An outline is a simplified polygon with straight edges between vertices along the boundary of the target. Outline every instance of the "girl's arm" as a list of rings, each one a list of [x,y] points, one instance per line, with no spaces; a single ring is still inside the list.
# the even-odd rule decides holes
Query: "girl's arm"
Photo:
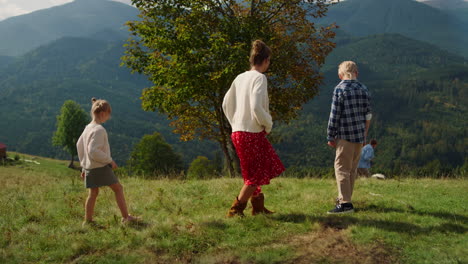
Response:
[[[76,146],[77,148],[78,157],[81,165],[81,161],[83,160],[84,152],[84,147],[83,136],[81,135],[77,142]],[[81,174],[81,179],[84,180],[85,176],[84,168],[83,167],[80,176]]]
[[[81,135],[78,140],[76,145],[78,157],[81,163],[82,158],[83,160],[84,152],[84,147],[83,136]]]

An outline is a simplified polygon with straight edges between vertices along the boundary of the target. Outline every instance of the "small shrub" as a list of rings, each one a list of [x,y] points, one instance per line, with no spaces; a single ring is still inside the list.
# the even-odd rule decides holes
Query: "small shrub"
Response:
[[[216,173],[216,166],[213,161],[210,161],[207,157],[203,156],[198,156],[197,158],[192,161],[189,167],[187,174],[187,178],[190,179],[206,179],[214,177]]]
[[[19,161],[20,160],[20,156],[17,154],[15,154],[14,159],[15,161]]]
[[[128,162],[128,167],[133,174],[142,175],[153,177],[160,175],[170,174],[171,175],[178,175],[183,169],[183,164],[181,156],[173,150],[172,146],[167,143],[161,134],[157,133],[150,135],[146,135],[136,144]]]

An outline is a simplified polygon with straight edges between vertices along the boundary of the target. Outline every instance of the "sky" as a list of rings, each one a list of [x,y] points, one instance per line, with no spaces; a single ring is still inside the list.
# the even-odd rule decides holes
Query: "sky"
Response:
[[[16,16],[32,12],[38,10],[47,8],[58,5],[62,5],[66,3],[72,2],[74,0],[0,0],[0,21],[13,16]],[[127,4],[131,4],[131,0],[113,0],[115,1],[122,2]]]
[[[74,1],[72,0],[0,0],[0,21],[5,19],[9,17],[20,15],[32,12],[41,9],[48,8],[53,6],[60,5]],[[131,0],[112,0],[115,1],[122,2],[127,4],[131,4]],[[415,0],[418,1],[425,1],[423,0]]]

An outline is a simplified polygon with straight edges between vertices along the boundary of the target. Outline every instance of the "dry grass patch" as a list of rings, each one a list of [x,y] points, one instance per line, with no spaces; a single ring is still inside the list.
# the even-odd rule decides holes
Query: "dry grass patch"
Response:
[[[307,234],[295,236],[288,239],[284,243],[296,249],[296,256],[286,263],[302,264],[319,263],[377,263],[381,264],[390,263],[398,263],[396,256],[395,251],[387,246],[381,241],[377,241],[370,245],[363,246],[357,245],[350,240],[346,234],[346,230],[323,225],[320,230]]]

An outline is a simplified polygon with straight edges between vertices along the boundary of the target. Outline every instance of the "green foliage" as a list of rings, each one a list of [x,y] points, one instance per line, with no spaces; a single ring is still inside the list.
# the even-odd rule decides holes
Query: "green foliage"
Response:
[[[151,135],[146,135],[136,144],[128,162],[128,166],[130,170],[137,174],[142,174],[146,176],[157,176],[162,174],[177,173],[183,169],[183,164],[180,155],[174,152],[173,148],[164,139],[162,135],[158,133],[155,133]]]
[[[192,161],[188,169],[187,174],[187,178],[190,179],[204,179],[213,178],[216,174],[216,163],[215,165],[213,161],[210,161],[207,157],[203,156],[198,156],[197,158]]]
[[[60,146],[64,148],[71,156],[71,162],[73,162],[73,158],[77,153],[76,144],[84,128],[89,121],[89,116],[82,108],[79,104],[71,100],[64,101],[64,103],[60,111],[60,115],[57,116],[56,130],[53,136],[52,141],[55,146]]]
[[[296,117],[301,106],[316,94],[322,79],[317,70],[324,62],[326,56],[334,47],[332,26],[320,27],[308,20],[311,17],[323,17],[328,7],[323,0],[310,2],[274,0],[270,1],[220,1],[208,0],[186,1],[154,1],[134,0],[133,4],[141,11],[141,20],[128,22],[129,29],[134,37],[128,41],[126,54],[123,58],[123,63],[134,71],[145,75],[153,82],[153,86],[144,90],[142,96],[143,108],[148,111],[158,111],[167,115],[183,140],[191,140],[195,138],[204,138],[217,141],[221,145],[228,164],[233,172],[233,158],[228,151],[231,129],[221,109],[223,98],[235,77],[249,68],[248,59],[252,41],[260,38],[273,49],[273,63],[270,70],[270,107],[274,120],[287,122]]]

